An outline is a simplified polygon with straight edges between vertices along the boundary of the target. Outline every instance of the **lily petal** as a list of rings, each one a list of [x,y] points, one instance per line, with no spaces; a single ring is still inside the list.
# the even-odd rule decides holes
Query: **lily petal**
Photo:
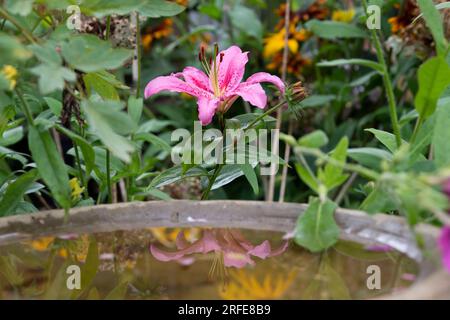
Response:
[[[252,85],[258,83],[266,82],[274,84],[280,91],[280,92],[284,94],[285,90],[285,85],[282,80],[278,77],[265,72],[260,72],[254,74],[248,78],[245,82],[241,83],[239,87],[243,87]]]
[[[245,66],[248,61],[248,52],[243,52],[239,47],[235,46],[231,46],[231,47],[219,53],[216,59],[216,63],[219,64],[218,77],[218,81],[220,89],[224,92],[231,91],[237,88],[243,77],[245,72]]]
[[[210,93],[198,87],[191,85],[180,79],[176,76],[172,75],[173,76],[161,76],[154,79],[148,83],[145,89],[145,98],[149,98],[149,97],[162,91],[166,90],[174,92],[179,92],[186,93],[193,96],[198,98],[202,97],[206,98],[211,96]]]
[[[203,237],[199,240],[192,244],[180,250],[173,252],[169,252],[162,250],[158,248],[153,244],[151,244],[150,249],[151,254],[153,255],[155,259],[166,262],[167,261],[180,260],[185,256],[190,254],[199,253],[207,253],[221,249],[211,232],[205,231]]]
[[[232,251],[228,252],[224,252],[224,266],[227,267],[243,268],[247,265],[255,265],[255,263],[250,257],[248,254],[239,253]]]
[[[182,74],[186,82],[199,88],[205,91],[211,91],[211,86],[209,77],[202,71],[194,67],[187,67],[183,70]]]
[[[198,107],[199,119],[202,125],[204,126],[210,124],[220,101],[217,99],[203,98],[199,98],[198,101]]]
[[[242,97],[243,99],[251,104],[256,107],[262,109],[266,107],[267,103],[267,96],[264,90],[260,84],[256,83],[257,84],[245,85],[240,85],[234,93]]]
[[[271,252],[271,248],[270,244],[268,240],[263,241],[261,244],[254,247],[253,249],[248,251],[248,254],[264,259],[268,257],[269,256]]]

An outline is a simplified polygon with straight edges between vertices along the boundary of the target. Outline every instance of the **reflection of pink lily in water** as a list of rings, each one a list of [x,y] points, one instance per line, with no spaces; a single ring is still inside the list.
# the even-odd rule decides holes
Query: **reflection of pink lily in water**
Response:
[[[157,260],[164,261],[179,261],[187,255],[197,253],[201,253],[205,254],[211,252],[215,252],[215,258],[211,270],[210,275],[215,272],[216,268],[219,267],[219,272],[222,277],[225,273],[224,267],[231,267],[242,268],[248,265],[256,265],[251,256],[254,256],[263,259],[281,254],[287,249],[288,242],[284,242],[279,248],[272,250],[270,243],[266,240],[260,244],[255,246],[248,241],[239,231],[228,229],[205,229],[201,238],[193,243],[189,243],[185,238],[183,230],[179,233],[176,240],[176,244],[178,251],[172,252],[168,252],[158,249],[155,245],[151,245],[150,250],[152,254]]]

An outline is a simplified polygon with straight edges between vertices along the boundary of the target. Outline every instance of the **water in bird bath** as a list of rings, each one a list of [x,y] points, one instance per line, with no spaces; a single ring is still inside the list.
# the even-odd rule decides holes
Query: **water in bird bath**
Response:
[[[0,247],[0,298],[7,299],[185,299],[361,299],[372,298],[406,288],[413,283],[418,271],[418,265],[402,254],[385,247],[367,247],[353,242],[338,242],[333,248],[321,253],[312,253],[292,243],[284,248],[283,234],[276,232],[241,230],[230,231],[223,229],[185,229],[151,228],[140,230],[77,235],[71,234],[58,237],[45,237]],[[185,235],[185,239],[177,237],[180,231]],[[177,247],[184,249],[177,255]]]

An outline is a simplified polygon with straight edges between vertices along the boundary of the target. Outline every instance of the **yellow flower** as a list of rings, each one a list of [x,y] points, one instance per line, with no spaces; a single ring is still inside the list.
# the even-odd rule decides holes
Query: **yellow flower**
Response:
[[[348,9],[350,10],[337,10],[332,13],[332,20],[346,23],[350,23],[353,19],[355,15],[355,10],[352,8]]]
[[[30,244],[33,249],[37,251],[46,251],[54,241],[54,237],[44,237],[31,241],[31,244]]]
[[[174,247],[177,236],[179,232],[184,231],[185,238],[190,242],[193,242],[199,239],[200,235],[201,229],[197,228],[189,228],[185,229],[179,228],[153,227],[155,228],[148,228],[152,234],[156,239],[159,242],[163,245],[167,247]]]
[[[84,190],[84,187],[81,187],[79,183],[77,178],[75,177],[70,180],[69,183],[71,190],[71,194],[72,198],[74,201],[79,199]]]
[[[283,274],[274,275],[271,273],[266,273],[261,281],[247,270],[237,269],[232,269],[230,273],[231,280],[225,288],[226,289],[220,288],[219,293],[222,298],[228,300],[251,300],[278,299],[282,297],[289,288],[297,275],[297,271],[290,271],[287,275]]]
[[[12,90],[14,89],[17,83],[18,72],[16,68],[10,65],[4,65],[1,72],[6,80],[9,82],[9,89]]]
[[[282,50],[283,50],[284,46],[285,36],[285,29],[283,29],[279,31],[279,32],[272,35],[265,39],[265,44],[263,54],[264,58],[268,58],[274,55],[278,52]],[[288,42],[288,46],[290,51],[294,54],[298,52],[299,45],[297,40],[295,39],[289,39]]]

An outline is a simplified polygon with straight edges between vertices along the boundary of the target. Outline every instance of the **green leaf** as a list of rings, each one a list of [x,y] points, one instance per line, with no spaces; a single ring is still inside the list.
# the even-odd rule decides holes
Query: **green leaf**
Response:
[[[298,219],[295,231],[295,242],[313,252],[318,252],[326,249],[334,245],[338,241],[340,230],[335,221],[334,217],[334,213],[337,206],[333,201],[327,200],[323,203],[317,198],[312,198],[308,208]]]
[[[317,193],[319,192],[319,188],[317,179],[313,174],[313,173],[308,170],[302,165],[298,163],[294,165],[297,172],[297,173],[303,182],[307,185],[314,191]]]
[[[24,194],[33,183],[36,179],[37,175],[37,171],[34,169],[17,178],[16,180],[8,185],[4,194],[0,202],[0,216],[5,216],[10,215],[22,199]]]
[[[380,165],[383,160],[391,161],[393,157],[392,154],[387,151],[380,149],[375,148],[371,148],[365,147],[367,148],[356,148],[348,149],[348,156],[359,163],[365,166],[375,169],[380,169]]]
[[[327,39],[350,38],[367,38],[367,33],[363,30],[354,25],[342,22],[332,21],[327,20],[325,21],[316,20],[312,20],[306,23],[306,27],[316,35],[321,38]]]
[[[246,34],[250,36],[254,37],[258,39],[262,38],[263,31],[263,27],[261,21],[254,11],[244,6],[237,5],[232,8],[230,12],[230,17],[232,25],[237,29]]]
[[[143,5],[139,7],[138,12],[143,16],[152,18],[167,17],[178,15],[186,9],[185,7],[173,2],[162,0],[146,0]]]
[[[200,167],[196,166],[186,170],[181,166],[176,166],[171,168],[164,171],[152,180],[148,188],[159,188],[179,181],[186,178],[191,177],[196,177],[205,176],[209,173],[204,169]]]
[[[55,116],[60,117],[63,106],[61,101],[55,99],[50,97],[44,97],[44,99],[48,106]]]
[[[257,195],[259,194],[259,188],[258,179],[252,165],[248,164],[241,164],[240,166],[242,171],[243,171],[245,176],[247,180],[250,184],[256,196]]]
[[[334,188],[342,184],[348,177],[348,175],[343,173],[342,167],[332,163],[326,163],[324,170],[319,169],[318,173],[318,177],[321,182],[326,186],[328,190],[332,190]],[[347,155],[348,141],[348,137],[343,137],[333,151],[331,155],[331,159],[338,163],[345,164]]]
[[[76,76],[73,71],[65,67],[60,66],[55,64],[43,63],[29,70],[40,78],[38,80],[39,89],[42,94],[47,94],[59,90],[63,90],[66,81],[72,82],[76,80]]]
[[[305,135],[298,140],[298,144],[301,146],[311,148],[320,148],[326,145],[329,141],[327,135],[321,130],[316,130],[306,135]]]
[[[36,127],[29,126],[28,141],[32,156],[37,166],[38,172],[50,190],[55,199],[63,208],[68,209],[71,204],[71,195],[67,170],[64,162],[58,152],[49,132],[47,131],[39,131]]]
[[[134,96],[130,96],[128,100],[128,113],[133,121],[137,124],[139,124],[141,118],[144,105],[143,104],[143,100],[142,98],[138,98]]]
[[[86,90],[89,96],[92,95],[93,91],[94,91],[104,99],[107,100],[120,100],[119,94],[114,86],[107,81],[96,72],[88,73],[83,76],[83,80],[85,84]]]
[[[433,57],[420,66],[418,73],[419,90],[415,98],[415,107],[421,118],[425,119],[434,113],[439,97],[450,83],[450,68],[445,59],[441,57]]]
[[[135,124],[127,114],[120,111],[122,106],[119,102],[109,101],[102,102],[96,101],[84,100],[81,105],[84,112],[86,113],[88,122],[93,131],[113,154],[123,161],[128,162],[131,160],[130,155],[135,149],[129,140],[120,135],[133,132],[135,128]]]
[[[441,56],[446,50],[448,44],[444,34],[443,21],[441,16],[438,10],[433,3],[433,1],[427,0],[418,0],[418,4],[423,15],[427,25],[431,32],[435,41],[437,50]]]
[[[336,99],[336,95],[311,95],[304,100],[300,102],[300,104],[302,108],[306,108],[321,107],[326,105],[330,102]]]
[[[32,57],[32,52],[27,49],[24,45],[22,45],[18,38],[8,35],[4,33],[0,32],[0,53],[1,51],[0,60],[0,66],[7,64],[14,64],[17,62],[26,60]]]
[[[26,16],[30,14],[32,10],[32,7],[34,0],[6,0],[6,5],[7,11],[8,11],[13,14],[21,15],[22,16]]]
[[[324,61],[316,64],[317,66],[322,67],[332,67],[336,66],[355,65],[359,65],[368,67],[373,69],[381,73],[383,73],[383,66],[378,63],[374,61],[363,59],[339,59],[335,60],[329,61]]]
[[[226,164],[228,165],[224,165],[221,171],[213,185],[211,189],[211,190],[215,190],[226,185],[230,183],[236,179],[244,175],[244,172],[240,165],[236,164]],[[250,164],[251,167],[256,166],[256,164]],[[214,174],[211,170],[210,175]]]
[[[389,151],[393,153],[397,150],[397,146],[395,136],[394,134],[384,131],[371,128],[369,129],[365,129],[365,131],[367,131],[373,134],[374,134],[375,138],[383,144]]]
[[[97,37],[92,35],[83,35],[73,37],[67,42],[63,43],[61,47],[61,51],[64,58],[72,67],[86,73],[119,68],[132,56],[132,52],[133,51],[121,48],[112,49],[110,42],[101,40]]]
[[[143,140],[151,144],[152,145],[156,146],[160,149],[169,153],[173,150],[172,149],[170,145],[162,139],[159,137],[151,133],[138,133],[133,137],[135,141]]]
[[[443,105],[440,105],[436,112],[436,117],[432,142],[433,144],[434,160],[438,168],[442,168],[450,166],[450,129],[450,102]]]
[[[93,169],[95,165],[95,152],[91,144],[82,137],[60,125],[56,125],[57,130],[64,134],[77,144],[80,149],[82,153],[85,166],[85,170],[87,175],[89,175]]]

